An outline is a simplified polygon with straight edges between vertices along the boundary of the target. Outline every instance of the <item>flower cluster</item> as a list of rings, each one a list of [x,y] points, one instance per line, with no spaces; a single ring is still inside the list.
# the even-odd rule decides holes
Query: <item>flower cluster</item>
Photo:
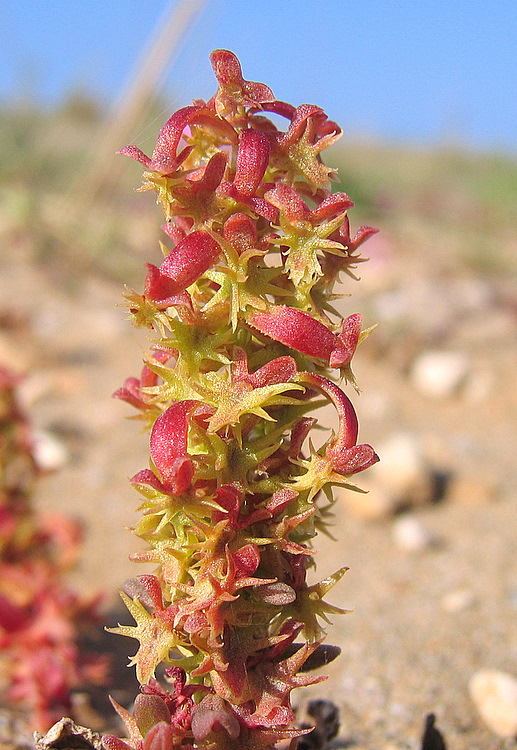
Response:
[[[135,324],[148,326],[156,336],[139,378],[129,378],[114,395],[135,407],[150,431],[150,465],[133,476],[132,483],[143,497],[142,516],[134,531],[148,546],[132,556],[135,561],[155,563],[156,571],[131,580],[122,595],[136,623],[115,630],[140,642],[133,660],[142,689],[133,716],[119,706],[130,739],[104,738],[108,750],[175,748],[274,748],[279,741],[298,736],[290,701],[291,690],[321,680],[306,673],[335,655],[335,648],[323,645],[322,621],[340,610],[324,601],[324,596],[346,571],[344,567],[324,581],[310,585],[306,573],[313,564],[311,541],[324,520],[319,499],[337,485],[354,489],[350,478],[379,460],[370,445],[358,444],[358,421],[351,401],[331,377],[356,385],[350,366],[357,346],[367,334],[357,313],[343,320],[333,306],[335,283],[342,271],[353,279],[360,245],[375,231],[365,226],[352,238],[346,211],[354,204],[346,194],[329,190],[334,171],[323,164],[321,152],[342,134],[320,107],[305,104],[296,108],[276,99],[268,86],[244,80],[238,60],[230,51],[217,50],[210,56],[219,87],[209,102],[197,101],[173,114],[161,131],[151,158],[132,145],[120,151],[144,165],[144,188],[155,191],[166,218],[162,262],[147,265],[143,294],[129,291],[127,298]],[[308,415],[326,400],[335,406],[340,426],[321,447],[303,447],[316,420]],[[163,661],[173,688],[167,691],[155,679],[155,670]],[[285,130],[278,129],[267,113],[285,118]]]
[[[65,586],[63,576],[75,560],[80,540],[80,531],[76,523],[67,518],[55,516],[42,518],[35,513],[31,501],[33,486],[39,474],[30,427],[16,400],[17,378],[0,366],[0,646],[3,677],[7,683],[5,693],[8,700],[30,712],[34,728],[44,731],[71,709],[71,691],[91,681],[103,682],[107,665],[106,657],[86,657],[78,652],[78,629],[96,621],[96,602],[83,600]]]

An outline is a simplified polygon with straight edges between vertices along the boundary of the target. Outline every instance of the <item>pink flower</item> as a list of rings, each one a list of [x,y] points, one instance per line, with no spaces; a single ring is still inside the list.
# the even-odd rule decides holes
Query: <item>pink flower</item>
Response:
[[[343,214],[354,205],[346,193],[342,192],[331,194],[324,198],[315,209],[311,210],[305,201],[300,197],[299,193],[290,186],[284,183],[279,183],[265,193],[265,198],[282,212],[282,217],[293,227],[309,223],[315,226],[325,221],[329,221]]]
[[[348,249],[350,256],[357,250],[357,248],[379,231],[378,229],[366,226],[361,226],[352,239],[350,233],[350,225],[348,217],[346,217],[339,230],[339,235],[342,242]]]
[[[346,250],[346,256],[334,254],[324,252],[324,259],[322,265],[325,276],[329,283],[333,283],[342,270],[349,274],[351,277],[357,279],[352,270],[356,264],[363,262],[368,259],[362,257],[356,253],[359,247],[371,237],[378,232],[378,230],[367,226],[361,226],[352,238],[350,234],[350,223],[347,215],[340,227],[333,233],[329,237],[330,240],[341,243]]]
[[[285,149],[304,138],[310,143],[315,144],[320,140],[325,139],[325,143],[320,145],[320,150],[338,138],[341,133],[341,129],[335,122],[329,121],[323,109],[315,105],[308,104],[304,104],[296,108],[292,114],[291,124],[287,132],[281,136],[279,143],[280,147]]]
[[[194,736],[197,741],[203,741],[213,732],[223,732],[232,740],[237,740],[241,731],[239,721],[230,704],[217,695],[208,695],[203,698],[199,704],[195,706],[192,712],[192,720],[191,725]],[[228,746],[227,740],[224,744]]]
[[[282,161],[289,181],[302,177],[306,182],[312,193],[320,189],[327,189],[329,185],[329,178],[336,170],[327,168],[323,163],[320,157],[320,152],[341,137],[341,130],[336,123],[329,121],[325,113],[321,108],[314,105],[304,104],[294,110],[283,103],[275,102],[272,107],[265,105],[265,109],[269,108],[291,118],[291,123],[286,133],[275,132],[271,134],[272,150],[277,158]]]
[[[239,139],[239,144],[237,156],[237,163],[234,181],[234,186],[242,195],[249,196],[254,195],[260,184],[264,175],[269,162],[270,149],[267,137],[258,130],[249,129],[242,132]]]

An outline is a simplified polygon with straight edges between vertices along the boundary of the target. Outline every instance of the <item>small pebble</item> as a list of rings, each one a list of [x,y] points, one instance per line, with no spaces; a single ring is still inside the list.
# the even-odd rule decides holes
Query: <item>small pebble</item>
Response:
[[[385,441],[375,446],[381,461],[369,469],[368,476],[381,487],[389,496],[395,508],[402,506],[424,504],[432,499],[433,485],[428,465],[417,435],[413,433],[400,431],[392,433]]]
[[[37,430],[33,436],[34,442],[33,454],[37,465],[40,470],[46,472],[52,472],[60,469],[67,463],[69,458],[68,453],[64,445],[55,437],[47,432]]]
[[[496,670],[483,669],[475,673],[469,683],[469,691],[472,699],[483,720],[490,729],[500,737],[508,738],[517,736],[517,680],[510,674]]]
[[[347,509],[352,515],[364,521],[377,521],[388,518],[393,515],[397,508],[397,501],[378,483],[365,480],[361,482],[361,487],[367,493],[360,493],[341,489],[340,494]]]
[[[406,514],[401,516],[394,521],[392,529],[393,538],[398,547],[403,550],[409,552],[418,552],[431,547],[434,541],[432,536],[429,532],[418,519],[411,515]]]
[[[454,613],[463,611],[469,608],[475,601],[475,597],[472,591],[466,588],[459,588],[449,592],[442,597],[441,604],[443,609],[448,612]]]
[[[438,398],[444,398],[454,395],[465,381],[469,373],[470,365],[468,358],[463,352],[428,351],[421,354],[415,361],[412,368],[410,378],[413,385],[422,395]]]
[[[102,750],[103,746],[101,736],[90,729],[76,724],[69,718],[62,718],[50,728],[45,735],[35,732],[34,738],[37,750],[45,750],[57,747],[63,747],[68,748],[79,747],[85,750]]]

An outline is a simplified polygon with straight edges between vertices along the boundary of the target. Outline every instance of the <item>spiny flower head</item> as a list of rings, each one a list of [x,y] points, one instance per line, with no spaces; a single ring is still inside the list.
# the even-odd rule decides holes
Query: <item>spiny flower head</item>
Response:
[[[119,707],[128,729],[129,740],[105,739],[108,750],[175,748],[274,748],[279,741],[297,736],[290,700],[291,690],[323,679],[306,674],[332,653],[321,642],[329,615],[343,611],[323,599],[347,568],[318,583],[308,583],[307,571],[313,564],[312,540],[322,517],[318,497],[336,484],[351,488],[350,478],[379,460],[370,445],[358,443],[358,421],[350,399],[332,378],[355,383],[350,367],[357,347],[366,335],[358,312],[342,319],[332,306],[335,283],[342,271],[350,277],[361,260],[356,250],[375,230],[364,228],[351,240],[347,211],[354,205],[345,193],[331,193],[334,170],[324,164],[321,152],[339,138],[342,130],[317,105],[294,106],[277,100],[267,86],[244,79],[239,61],[230,51],[217,50],[210,56],[219,87],[209,102],[197,101],[173,114],[162,129],[150,158],[133,145],[121,151],[144,165],[144,188],[155,192],[165,214],[163,260],[148,264],[142,293],[130,292],[127,300],[136,325],[148,325],[156,337],[139,379],[130,377],[114,395],[135,407],[150,429],[150,461],[131,479],[143,499],[135,532],[149,546],[131,557],[157,566],[153,574],[140,575],[122,592],[136,625],[115,630],[140,641],[134,662],[143,692],[132,715]],[[322,404],[322,397],[336,407],[339,423],[337,433],[318,449],[306,440],[316,420],[308,414]],[[158,686],[153,673],[165,661],[172,691]],[[285,129],[277,128],[268,113],[285,118]]]

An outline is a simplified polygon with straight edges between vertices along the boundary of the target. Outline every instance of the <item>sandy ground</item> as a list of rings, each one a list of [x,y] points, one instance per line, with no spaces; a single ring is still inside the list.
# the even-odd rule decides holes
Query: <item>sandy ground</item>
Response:
[[[360,440],[379,446],[402,433],[415,448],[422,483],[434,478],[433,502],[418,502],[418,493],[406,493],[406,513],[416,524],[417,536],[408,542],[400,538],[400,515],[386,511],[386,493],[379,500],[385,511],[372,521],[364,509],[339,496],[335,508],[335,541],[319,539],[317,560],[321,577],[346,564],[350,569],[329,600],[353,611],[329,626],[328,642],[342,646],[342,656],[328,668],[329,679],[299,697],[329,697],[340,706],[342,725],[338,746],[378,750],[418,748],[425,714],[433,712],[450,748],[457,750],[491,750],[514,747],[513,741],[499,739],[480,719],[468,693],[468,680],[479,668],[500,668],[517,676],[517,474],[515,469],[517,398],[517,344],[515,326],[517,295],[502,277],[488,279],[458,271],[442,277],[408,256],[397,257],[380,244],[362,283],[348,288],[355,295],[342,303],[346,312],[364,312],[367,323],[381,323],[356,356],[355,371],[363,393],[354,400],[360,419]],[[0,337],[0,358],[27,375],[22,392],[36,427],[57,440],[67,453],[60,470],[42,480],[36,500],[40,508],[75,515],[84,521],[86,536],[81,564],[73,577],[74,585],[90,592],[100,587],[113,594],[123,580],[145,570],[128,562],[128,554],[140,545],[127,529],[137,520],[138,497],[126,480],[147,464],[147,437],[139,433],[139,423],[126,420],[131,408],[109,397],[128,375],[138,375],[145,338],[125,319],[120,286],[93,277],[69,285],[33,265],[31,250],[21,239],[0,260],[0,313],[16,311],[15,319],[4,314]],[[465,358],[465,371],[454,387],[439,397],[418,389],[411,372],[421,352],[437,349],[458,352]]]

